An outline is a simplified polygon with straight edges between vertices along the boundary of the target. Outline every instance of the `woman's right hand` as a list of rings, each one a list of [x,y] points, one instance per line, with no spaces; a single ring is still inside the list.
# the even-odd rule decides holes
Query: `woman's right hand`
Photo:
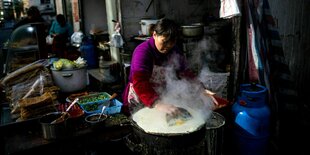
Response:
[[[156,109],[160,111],[164,112],[168,114],[173,115],[177,114],[179,111],[179,109],[175,106],[174,105],[160,102],[159,102],[155,104],[154,107]]]
[[[50,36],[55,37],[58,35],[55,33]]]

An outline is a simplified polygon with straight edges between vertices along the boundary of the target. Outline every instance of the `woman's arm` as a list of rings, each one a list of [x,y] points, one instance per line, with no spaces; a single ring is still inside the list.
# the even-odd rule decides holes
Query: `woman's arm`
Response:
[[[49,31],[49,34],[53,36],[55,33],[55,21],[53,21]]]
[[[145,106],[151,107],[158,98],[159,96],[155,91],[153,88],[153,86],[149,81],[151,75],[149,73],[145,72],[134,72],[133,75],[133,87],[136,93],[139,97],[139,98]]]
[[[72,24],[67,23],[67,27],[68,37],[71,38],[71,35],[74,33],[73,28],[71,25]]]
[[[158,97],[159,96],[155,91],[153,88],[153,84],[149,81],[152,75],[154,60],[151,50],[152,50],[146,41],[137,47],[134,52],[131,64],[131,80],[133,84],[133,87],[139,98],[143,103],[146,106],[151,107],[154,102]]]

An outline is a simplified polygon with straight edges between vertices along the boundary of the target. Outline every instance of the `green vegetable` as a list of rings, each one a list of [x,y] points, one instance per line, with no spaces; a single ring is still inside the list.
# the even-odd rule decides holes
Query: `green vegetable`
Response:
[[[61,61],[54,61],[53,63],[53,67],[57,70],[61,70],[63,65],[63,62]]]
[[[99,105],[98,103],[93,103],[95,104],[86,104],[83,106],[86,111],[93,111],[98,109]]]
[[[83,104],[87,103],[94,102],[102,101],[110,97],[107,97],[109,96],[102,94],[98,94],[100,95],[92,95],[85,97],[81,97],[78,102],[79,104]]]
[[[62,61],[63,65],[62,68],[65,69],[71,69],[75,68],[75,63],[73,61],[66,59],[60,59],[57,61]]]
[[[75,62],[67,59],[62,59],[64,58],[57,60],[59,61],[55,61],[53,62],[53,66],[56,70],[67,69],[72,69],[76,67],[76,66]]]

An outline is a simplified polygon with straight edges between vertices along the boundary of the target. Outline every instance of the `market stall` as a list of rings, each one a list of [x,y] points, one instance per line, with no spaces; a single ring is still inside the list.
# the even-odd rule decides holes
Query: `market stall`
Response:
[[[61,71],[60,75],[68,72],[65,67],[55,66],[51,66],[49,62],[45,59],[41,59],[16,70],[1,80],[1,85],[4,90],[5,94],[1,94],[7,99],[1,105],[1,116],[0,133],[1,154],[23,154],[27,152],[36,154],[43,151],[47,151],[47,154],[63,154],[66,152],[92,152],[103,151],[98,149],[98,145],[108,145],[110,146],[114,143],[119,146],[123,137],[127,135],[132,130],[128,125],[128,118],[121,113],[122,104],[118,98],[111,98],[111,95],[105,92],[95,92],[83,86],[71,91],[65,91],[63,83],[55,83],[55,76],[52,75],[52,68],[57,71]],[[88,116],[102,112],[106,117],[105,122],[95,125],[87,120]],[[63,120],[53,123],[53,122],[62,116],[66,116]],[[74,63],[75,69],[78,63]],[[105,106],[105,110],[103,112],[103,106]],[[65,61],[61,59],[59,62]],[[109,101],[109,105],[105,104]]]

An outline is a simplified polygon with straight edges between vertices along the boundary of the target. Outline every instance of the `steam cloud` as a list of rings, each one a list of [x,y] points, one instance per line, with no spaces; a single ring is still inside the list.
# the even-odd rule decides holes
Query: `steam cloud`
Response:
[[[195,46],[190,49],[190,57],[187,56],[190,68],[198,70],[198,78],[201,83],[197,82],[189,81],[186,79],[178,79],[175,71],[171,68],[174,68],[169,66],[165,73],[165,81],[167,82],[165,87],[159,87],[156,91],[160,93],[161,97],[165,102],[173,104],[177,106],[184,107],[192,108],[199,113],[206,119],[209,117],[212,111],[213,105],[211,98],[202,93],[205,91],[201,84],[202,83],[206,84],[206,75],[211,72],[208,67],[208,61],[213,61],[214,55],[212,55],[212,51],[220,51],[221,47],[211,38],[207,37],[198,42],[194,43]]]

